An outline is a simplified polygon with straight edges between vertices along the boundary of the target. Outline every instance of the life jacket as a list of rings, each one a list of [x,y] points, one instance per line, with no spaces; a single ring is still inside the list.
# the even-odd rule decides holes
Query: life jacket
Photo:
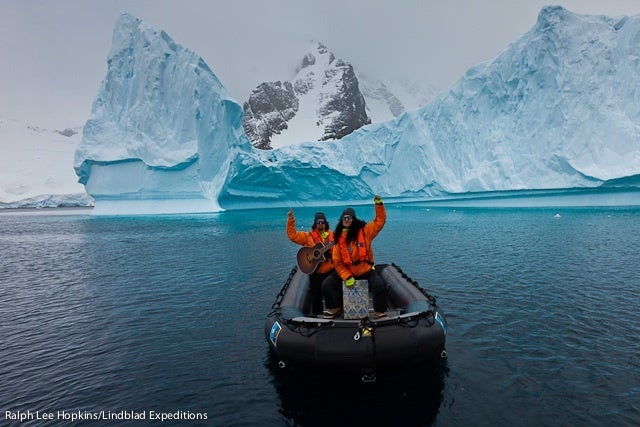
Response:
[[[322,243],[324,244],[335,241],[334,240],[332,231],[328,231],[326,239],[323,239],[322,237],[317,229],[313,229],[311,232],[311,236],[315,244],[316,243]]]
[[[366,248],[363,229],[361,228],[358,232],[356,243],[356,247],[358,248],[358,253],[359,259],[354,263],[352,256],[346,241],[346,234],[342,234],[339,239],[339,248],[342,260],[345,265],[349,266],[358,264],[367,260],[367,250]]]

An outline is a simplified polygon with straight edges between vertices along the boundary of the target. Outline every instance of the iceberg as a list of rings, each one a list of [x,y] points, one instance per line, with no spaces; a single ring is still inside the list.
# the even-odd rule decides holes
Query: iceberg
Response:
[[[83,130],[83,138],[76,151],[74,166],[79,179],[94,200],[96,213],[125,212],[220,211],[217,199],[231,163],[238,153],[252,148],[242,129],[242,107],[232,99],[215,75],[200,57],[176,43],[164,32],[156,29],[127,13],[122,13],[115,26],[111,49],[108,55],[108,70],[92,106],[92,113]],[[167,202],[178,200],[178,204]]]
[[[492,60],[471,69],[448,90],[420,109],[408,112],[388,122],[366,126],[335,142],[284,147],[270,152],[268,162],[236,164],[220,198],[222,204],[276,195],[290,204],[320,200],[368,199],[373,193],[395,198],[416,199],[455,194],[523,190],[544,190],[600,187],[609,181],[640,175],[640,69],[637,65],[640,16],[615,18],[574,14],[561,7],[544,7],[535,26]],[[253,182],[264,194],[247,191]],[[627,179],[628,184],[639,180]]]
[[[640,69],[639,64],[640,16],[615,18],[574,14],[560,7],[543,7],[534,27],[490,61],[469,69],[453,86],[422,107],[402,114],[390,121],[364,126],[339,140],[302,143],[265,151],[252,147],[242,129],[242,107],[233,100],[201,58],[174,43],[164,32],[153,29],[130,15],[122,15],[114,31],[114,41],[108,62],[109,66],[76,155],[76,170],[100,213],[101,204],[150,214],[152,204],[169,211],[206,211],[252,207],[357,203],[377,195],[396,200],[422,200],[450,195],[507,191],[638,187],[640,171]]]

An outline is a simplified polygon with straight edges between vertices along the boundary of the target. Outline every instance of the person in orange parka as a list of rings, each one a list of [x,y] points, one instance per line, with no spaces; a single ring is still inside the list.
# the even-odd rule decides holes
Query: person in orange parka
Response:
[[[294,214],[292,208],[288,212],[288,216],[286,229],[287,235],[291,241],[300,245],[312,247],[318,243],[322,243],[325,245],[334,243],[334,234],[331,230],[325,215],[323,212],[317,212],[314,217],[314,221],[310,232],[297,231]],[[323,311],[323,305],[321,289],[324,281],[333,275],[338,280],[333,264],[331,252],[333,248],[325,255],[326,260],[317,266],[316,270],[309,275],[310,281],[311,310],[313,314],[321,314]]]
[[[375,319],[386,317],[386,288],[382,279],[375,269],[374,255],[372,248],[372,241],[382,229],[386,221],[386,211],[380,196],[375,196],[374,200],[375,212],[375,217],[373,221],[367,223],[357,218],[353,208],[348,208],[344,210],[335,231],[337,241],[333,249],[333,262],[340,279],[329,279],[322,284],[322,291],[327,309],[324,313],[324,318],[336,318],[342,311],[342,285],[340,280],[344,281],[346,286],[352,286],[356,280],[368,280],[369,286],[373,296]]]

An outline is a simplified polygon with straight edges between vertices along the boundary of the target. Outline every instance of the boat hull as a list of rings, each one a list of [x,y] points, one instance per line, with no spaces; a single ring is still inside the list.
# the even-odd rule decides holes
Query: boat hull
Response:
[[[395,307],[387,312],[389,317],[383,320],[375,320],[372,315],[357,320],[331,319],[322,319],[304,315],[310,311],[308,276],[294,268],[274,304],[272,313],[267,317],[264,327],[266,339],[282,365],[286,365],[335,370],[368,369],[376,370],[402,368],[436,359],[442,356],[445,348],[446,324],[444,317],[437,307],[434,298],[428,294],[394,265],[375,266],[384,280],[388,290],[390,307]]]

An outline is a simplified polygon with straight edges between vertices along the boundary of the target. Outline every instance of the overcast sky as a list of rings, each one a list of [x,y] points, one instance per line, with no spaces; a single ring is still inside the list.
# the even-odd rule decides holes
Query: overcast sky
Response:
[[[410,78],[425,86],[434,85],[444,89],[453,83],[470,67],[494,57],[512,42],[532,28],[542,6],[556,3],[576,13],[617,16],[640,14],[640,0],[559,0],[554,2],[533,0],[319,0],[227,0],[0,0],[0,115],[55,129],[83,125],[90,114],[91,105],[107,69],[106,59],[110,48],[113,26],[120,12],[130,12],[153,26],[164,30],[178,43],[195,52],[203,58],[236,100],[243,102],[254,87],[262,81],[287,80],[312,40],[321,41],[339,57],[353,64],[357,71],[384,79],[395,76]]]

